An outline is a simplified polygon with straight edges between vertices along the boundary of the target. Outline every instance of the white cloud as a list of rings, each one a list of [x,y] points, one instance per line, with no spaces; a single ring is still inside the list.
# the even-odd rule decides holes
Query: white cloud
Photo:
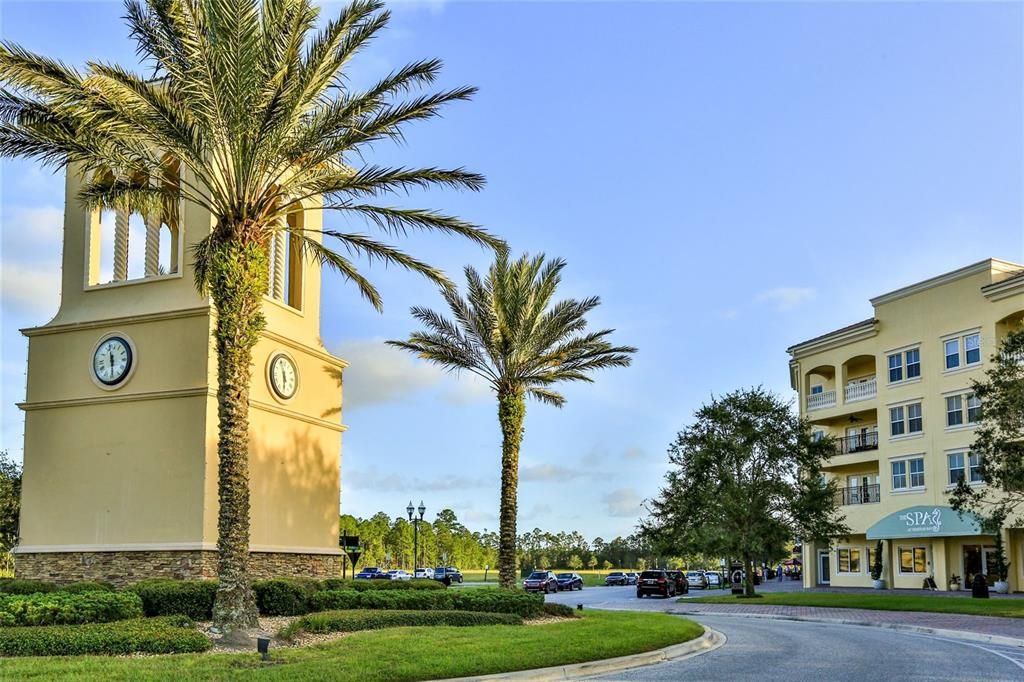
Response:
[[[520,480],[529,482],[534,481],[569,480],[582,476],[582,472],[568,469],[560,466],[546,463],[532,465],[524,466],[520,468]]]
[[[400,401],[416,393],[433,388],[442,387],[442,399],[451,404],[462,405],[479,401],[490,397],[489,387],[475,375],[464,373],[457,376],[447,372],[441,367],[418,359],[406,352],[386,345],[383,339],[370,339],[341,344],[334,350],[350,364],[344,372],[344,397],[346,410],[373,405]]]
[[[630,447],[625,450],[624,455],[625,459],[635,460],[642,459],[645,454],[642,448],[636,447]]]
[[[54,314],[59,304],[61,276],[60,258],[63,228],[63,210],[50,206],[37,207],[16,207],[3,215],[4,228],[0,240],[0,305],[6,311],[17,311],[34,317],[45,313]],[[38,323],[39,319],[32,319],[31,323]]]
[[[452,475],[448,475],[435,479],[426,480],[416,477],[407,477],[394,473],[383,473],[375,468],[364,470],[343,471],[342,486],[347,490],[354,488],[361,490],[377,492],[401,492],[411,490],[436,491],[458,491],[493,486],[497,481],[485,477],[474,478]]]
[[[779,287],[763,291],[756,296],[755,301],[774,305],[777,311],[784,312],[792,310],[815,299],[816,295],[815,289],[804,287]]]
[[[0,265],[0,305],[5,310],[13,309],[33,315],[48,313],[52,315],[56,313],[60,300],[60,288],[61,270],[51,265],[32,265],[5,259]]]
[[[641,511],[642,499],[637,491],[633,488],[620,488],[607,493],[602,497],[602,501],[606,506],[606,510],[609,515],[615,517],[638,517]]]

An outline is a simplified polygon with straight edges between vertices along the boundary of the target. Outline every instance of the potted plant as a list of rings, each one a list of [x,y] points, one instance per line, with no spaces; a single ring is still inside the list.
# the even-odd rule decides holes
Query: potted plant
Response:
[[[995,548],[995,563],[994,570],[997,580],[993,586],[995,591],[1000,594],[1008,594],[1009,588],[1007,580],[1010,566],[1006,559],[1001,529],[996,533]]]
[[[961,588],[961,579],[959,575],[955,574],[951,574],[948,580],[948,591],[959,591]]]
[[[870,569],[870,574],[873,582],[872,583],[873,588],[879,590],[887,588],[885,582],[882,578],[883,568],[882,558],[883,544],[880,539],[877,543],[874,555],[874,560]]]

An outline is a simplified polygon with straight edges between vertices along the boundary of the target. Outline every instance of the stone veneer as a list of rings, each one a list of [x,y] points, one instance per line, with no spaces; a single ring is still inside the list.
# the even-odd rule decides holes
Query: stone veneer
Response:
[[[105,581],[119,587],[149,578],[210,579],[217,577],[217,551],[203,550],[30,553],[15,553],[15,574],[16,578],[35,579],[61,584],[87,580]],[[310,577],[317,578],[341,576],[342,555],[253,552],[250,556],[250,575],[255,579],[279,577]]]

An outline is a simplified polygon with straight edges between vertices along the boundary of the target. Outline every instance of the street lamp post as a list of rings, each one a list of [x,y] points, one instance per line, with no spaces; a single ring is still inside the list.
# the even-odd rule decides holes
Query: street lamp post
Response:
[[[418,556],[418,522],[423,520],[426,509],[422,500],[418,508],[414,509],[411,499],[406,509],[408,515],[409,521],[413,523],[414,527],[414,538],[413,577],[419,567]],[[418,517],[414,517],[414,512],[418,512]]]

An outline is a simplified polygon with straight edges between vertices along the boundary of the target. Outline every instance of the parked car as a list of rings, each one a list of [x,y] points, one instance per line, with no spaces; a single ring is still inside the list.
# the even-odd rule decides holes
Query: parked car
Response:
[[[416,568],[413,577],[417,579],[432,579],[434,576],[434,569],[428,568]]]
[[[626,572],[627,581],[627,585],[636,585],[638,580],[638,574],[635,572]]]
[[[706,571],[704,574],[708,588],[716,588],[721,587],[724,581],[722,576],[720,573],[712,571]]]
[[[636,588],[636,595],[638,599],[648,595],[659,595],[666,598],[676,595],[675,583],[664,570],[658,569],[656,570],[645,570],[639,576]]]
[[[625,573],[620,571],[613,571],[605,578],[605,586],[614,585],[628,585],[628,579]]]
[[[394,570],[388,571],[388,575],[391,580],[410,580],[413,576],[407,572],[403,570],[398,569]]]
[[[387,579],[387,574],[377,567],[364,567],[355,577],[355,579],[375,579],[382,575]]]
[[[583,581],[582,577],[575,573],[560,573],[556,575],[557,581],[557,590],[583,590]]]
[[[707,580],[703,572],[699,571],[688,571],[686,577],[690,588],[706,589],[708,585]]]
[[[549,571],[533,571],[523,582],[523,587],[526,592],[541,592],[545,593],[553,592],[557,592],[559,588],[557,578],[553,572]]]
[[[665,572],[670,579],[672,580],[675,587],[676,594],[687,594],[689,591],[689,585],[687,577],[680,570],[666,570]]]
[[[459,569],[452,567],[438,567],[434,569],[433,579],[443,583],[449,586],[453,583],[461,584],[463,581],[463,577]]]

